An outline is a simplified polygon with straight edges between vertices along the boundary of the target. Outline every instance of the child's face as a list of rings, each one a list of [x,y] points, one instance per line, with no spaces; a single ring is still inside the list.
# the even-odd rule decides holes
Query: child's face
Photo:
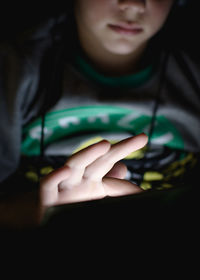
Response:
[[[131,54],[139,47],[145,45],[151,37],[159,31],[163,25],[171,9],[174,0],[76,0],[75,12],[79,35],[83,38],[88,38],[88,42],[91,41],[98,43],[105,50],[114,54]]]

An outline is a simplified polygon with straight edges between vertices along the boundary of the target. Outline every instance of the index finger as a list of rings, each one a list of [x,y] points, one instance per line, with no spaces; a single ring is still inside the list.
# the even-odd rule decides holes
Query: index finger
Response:
[[[86,168],[84,175],[84,177],[90,177],[90,179],[96,180],[100,180],[108,173],[115,163],[121,160],[127,156],[131,153],[137,150],[142,148],[146,145],[148,141],[148,137],[143,132],[142,134],[125,139],[113,145],[112,146],[108,152],[100,157]]]
[[[117,161],[121,160],[133,152],[142,148],[146,145],[148,141],[148,136],[143,133],[136,136],[133,136],[125,139],[113,145],[112,146],[108,153],[104,156],[109,162],[109,160],[113,163],[117,162]]]

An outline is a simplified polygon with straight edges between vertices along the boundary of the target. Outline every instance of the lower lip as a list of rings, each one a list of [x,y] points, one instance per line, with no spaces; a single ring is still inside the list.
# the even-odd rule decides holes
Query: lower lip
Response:
[[[127,29],[122,27],[113,25],[109,25],[109,28],[117,33],[124,35],[136,35],[141,33],[142,31],[142,29],[140,28],[131,29]]]

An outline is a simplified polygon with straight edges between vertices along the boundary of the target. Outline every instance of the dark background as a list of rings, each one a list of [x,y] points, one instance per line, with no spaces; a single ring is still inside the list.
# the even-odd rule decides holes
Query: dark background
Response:
[[[0,14],[0,40],[11,38],[24,30],[41,22],[50,16],[54,16],[64,11],[67,1],[60,3],[62,2],[58,0],[44,5],[44,2],[39,3],[31,1],[27,1],[22,4],[18,1],[15,3],[7,1],[6,6],[1,3]],[[179,43],[187,45],[188,48],[198,50],[200,45],[199,35],[200,33],[199,29],[200,25],[200,0],[187,0],[189,1],[186,7],[179,9],[178,16],[171,21],[171,28],[168,32],[173,32],[171,39],[179,42]],[[191,232],[195,232],[192,226],[191,216],[195,220],[198,212],[196,208],[199,204],[198,198],[200,197],[193,194],[195,193],[186,191],[186,193],[179,195],[179,200],[170,213],[169,217],[171,221],[173,215],[173,221],[178,221],[178,225],[180,226],[180,218],[184,217],[183,224],[189,226]],[[160,199],[155,198],[149,202],[149,209],[152,205],[150,204],[154,202],[153,214],[160,213],[156,210]],[[123,224],[131,217],[127,213],[131,209],[125,208],[122,218],[127,217]],[[136,208],[139,203],[140,209],[145,205],[144,209],[148,209],[145,198],[141,207],[140,201],[136,202]],[[87,212],[88,207],[84,209],[86,210],[82,212],[82,216],[79,217],[79,222]],[[93,216],[88,217],[89,224],[93,225]],[[101,204],[96,209],[96,214],[101,213]],[[168,209],[163,209],[166,218],[169,212]],[[85,225],[83,226],[80,222],[80,230],[86,229]],[[147,219],[153,213],[151,211],[145,220],[147,223]],[[156,222],[160,223],[159,217],[156,216]],[[54,225],[55,220],[52,220],[52,228]],[[116,224],[122,225],[117,220]],[[114,210],[118,209],[118,205],[114,208]],[[109,205],[107,205],[105,209],[108,209]],[[110,214],[111,216],[113,213],[113,209]],[[110,215],[107,219],[112,218]],[[175,214],[174,210],[178,210]],[[99,226],[103,226],[101,222]],[[76,210],[73,216],[76,215]],[[141,215],[146,213],[141,212]],[[198,224],[197,221],[194,225]],[[185,200],[187,197],[187,203]],[[138,214],[138,208],[136,213]],[[91,223],[89,222],[91,217]],[[166,222],[166,219],[162,220]],[[151,229],[152,231],[152,224]]]

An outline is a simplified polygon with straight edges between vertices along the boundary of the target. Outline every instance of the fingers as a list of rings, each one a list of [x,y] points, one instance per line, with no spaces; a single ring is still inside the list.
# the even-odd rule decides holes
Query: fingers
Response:
[[[84,168],[90,164],[94,161],[99,157],[106,153],[110,148],[110,144],[108,141],[104,140],[101,141],[90,146],[78,152],[71,156],[69,160],[65,164],[72,168]]]
[[[70,179],[68,183],[68,186],[76,185],[80,183],[84,174],[85,170],[86,167],[94,162],[100,157],[108,152],[111,146],[109,142],[105,140],[103,140],[84,149],[71,156],[70,159],[65,164],[71,168],[71,174]]]
[[[43,205],[51,205],[62,200],[62,201],[69,202],[69,196],[74,199],[77,195],[78,191],[80,193],[79,197],[82,199],[88,192],[93,198],[94,194],[100,196],[104,196],[104,190],[103,185],[107,186],[106,192],[111,196],[128,194],[138,192],[141,190],[130,182],[123,180],[119,180],[124,178],[126,174],[126,167],[121,163],[119,161],[138,149],[142,148],[146,144],[148,139],[146,135],[142,134],[135,137],[131,137],[111,146],[108,141],[104,140],[93,145],[83,150],[78,152],[70,157],[65,166],[51,173],[43,179],[41,181],[41,185],[40,192]]]
[[[85,178],[90,177],[91,180],[99,181],[100,180],[110,171],[115,163],[121,160],[127,156],[131,153],[143,147],[147,144],[148,138],[145,134],[140,134],[140,135],[133,137],[128,138],[123,140],[112,146],[106,154],[100,157],[94,162],[87,167],[84,174]]]
[[[111,197],[128,195],[133,194],[139,193],[143,191],[143,190],[136,185],[128,181],[115,178],[109,178],[105,177],[103,180],[104,187],[105,193],[107,196],[111,196]]]

